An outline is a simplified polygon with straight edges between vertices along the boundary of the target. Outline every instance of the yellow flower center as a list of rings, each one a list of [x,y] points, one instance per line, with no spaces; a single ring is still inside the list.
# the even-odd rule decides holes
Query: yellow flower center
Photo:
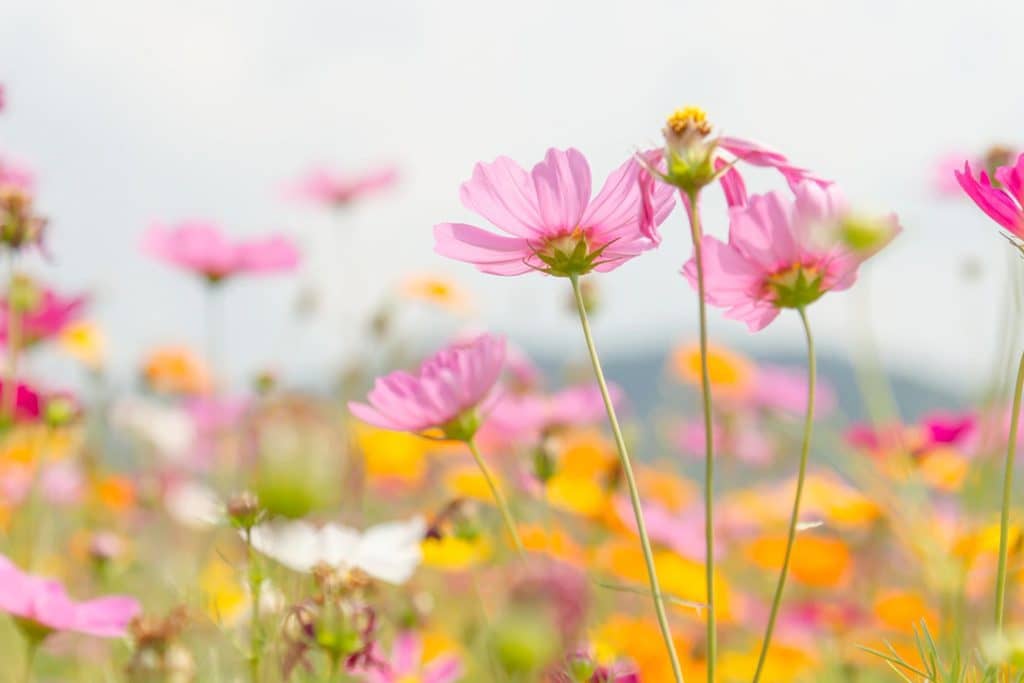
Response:
[[[708,135],[711,131],[711,125],[707,118],[706,113],[703,109],[693,106],[688,106],[683,108],[678,109],[669,116],[666,122],[667,128],[677,135],[682,135],[690,130],[694,130],[702,136]]]

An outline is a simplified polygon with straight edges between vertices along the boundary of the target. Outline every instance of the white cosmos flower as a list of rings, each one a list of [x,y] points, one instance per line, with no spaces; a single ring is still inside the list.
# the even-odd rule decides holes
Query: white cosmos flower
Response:
[[[397,521],[375,525],[362,532],[348,527],[331,523],[318,527],[306,521],[272,522],[258,525],[251,530],[251,542],[255,549],[291,569],[301,572],[309,572],[317,565],[324,564],[340,570],[358,569],[379,580],[399,585],[408,580],[421,560],[420,544],[426,531],[426,523],[421,516],[406,521]]]

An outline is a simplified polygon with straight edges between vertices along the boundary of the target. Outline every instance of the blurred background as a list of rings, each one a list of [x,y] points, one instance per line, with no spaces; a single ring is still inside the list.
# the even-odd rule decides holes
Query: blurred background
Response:
[[[1024,100],[1018,93],[1024,4],[1010,0],[973,4],[903,0],[734,2],[645,1],[626,3],[377,0],[373,2],[184,1],[154,4],[123,1],[4,3],[0,69],[9,108],[0,119],[0,148],[37,170],[40,204],[52,220],[52,261],[38,259],[32,269],[67,290],[94,290],[92,316],[111,333],[112,372],[128,379],[144,349],[170,339],[202,346],[203,303],[200,284],[140,254],[140,235],[154,222],[209,217],[240,236],[281,229],[299,237],[306,265],[298,276],[233,281],[226,291],[222,347],[234,349],[222,363],[237,379],[269,366],[316,381],[316,370],[358,348],[368,317],[410,271],[454,276],[474,296],[474,326],[503,332],[528,349],[550,357],[582,352],[576,320],[566,312],[567,286],[548,277],[495,278],[432,253],[434,223],[471,218],[457,197],[475,162],[504,154],[532,166],[549,146],[577,146],[589,157],[597,180],[637,149],[658,144],[663,118],[679,105],[700,104],[722,131],[765,143],[840,183],[856,204],[899,213],[906,232],[863,271],[864,282],[851,292],[826,297],[810,311],[825,355],[847,357],[861,352],[873,334],[886,367],[952,393],[975,393],[992,362],[1008,288],[1006,245],[981,212],[961,198],[938,195],[935,162],[950,152],[974,157],[993,143],[1019,144]],[[607,354],[621,362],[696,336],[696,297],[677,272],[689,253],[687,229],[678,213],[663,228],[663,247],[601,279],[596,333]],[[394,164],[401,175],[396,187],[336,212],[289,201],[282,188],[317,163],[353,173]],[[785,316],[756,338],[712,310],[712,338],[756,354],[803,354],[797,316]],[[724,213],[715,192],[705,213],[709,231],[724,235]],[[425,346],[454,332],[432,319],[418,328]],[[299,300],[314,308],[303,326],[289,323]]]

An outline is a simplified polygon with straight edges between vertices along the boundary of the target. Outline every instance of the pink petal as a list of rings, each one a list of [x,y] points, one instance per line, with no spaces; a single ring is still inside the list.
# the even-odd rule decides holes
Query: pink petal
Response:
[[[589,166],[585,158],[578,150],[571,148],[566,150],[549,149],[544,160],[536,165],[531,174],[535,189],[541,218],[545,233],[552,235],[564,230],[571,230],[579,226],[591,195],[591,176]]]
[[[517,237],[532,238],[542,235],[542,221],[535,189],[529,175],[514,161],[506,157],[499,157],[489,164],[477,163],[472,178],[460,187],[460,196],[464,205],[485,218],[498,228]]]

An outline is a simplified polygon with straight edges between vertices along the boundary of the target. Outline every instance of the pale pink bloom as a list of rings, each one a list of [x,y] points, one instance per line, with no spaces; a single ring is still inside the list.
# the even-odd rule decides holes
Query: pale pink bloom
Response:
[[[518,392],[525,392],[538,389],[543,381],[542,372],[523,350],[513,344],[508,344],[506,356],[506,371],[511,390]]]
[[[44,288],[38,292],[38,299],[32,308],[19,314],[20,340],[22,345],[29,345],[56,337],[70,324],[79,319],[87,303],[87,297],[83,296],[64,297],[49,289]],[[0,299],[0,342],[7,344],[9,318],[9,303],[7,297]]]
[[[1017,157],[1016,164],[997,167],[994,174],[1000,186],[995,186],[986,171],[982,170],[976,175],[969,162],[964,162],[963,170],[954,172],[955,177],[964,191],[974,202],[977,206],[999,225],[1016,237],[1024,239],[1024,153]]]
[[[489,164],[477,163],[472,178],[461,185],[460,197],[464,205],[487,220],[505,236],[464,223],[442,223],[434,226],[435,249],[439,254],[475,265],[482,272],[499,275],[519,275],[535,270],[544,271],[549,266],[542,257],[551,257],[557,251],[572,251],[574,246],[585,243],[585,256],[592,257],[587,267],[604,273],[655,246],[640,230],[642,204],[638,182],[640,175],[646,173],[635,159],[629,159],[611,174],[596,197],[592,198],[591,173],[587,161],[577,149],[565,150],[549,149],[544,159],[529,173],[508,157],[500,157]],[[648,220],[659,225],[670,212],[673,201],[671,188],[662,187],[653,192]]]
[[[841,244],[822,245],[818,237],[821,225],[840,220],[846,210],[845,200],[834,186],[822,186],[815,182],[803,182],[795,186],[795,202],[779,191],[751,197],[748,204],[731,208],[728,244],[706,234],[702,240],[705,274],[706,300],[712,305],[725,308],[727,317],[745,322],[752,332],[762,329],[777,317],[782,307],[795,307],[809,304],[826,292],[846,289],[853,284],[862,257]],[[691,258],[684,266],[683,273],[696,289],[696,262]]]
[[[968,154],[956,153],[949,153],[936,160],[932,169],[931,186],[934,193],[943,197],[954,197],[961,196],[962,189],[956,175],[963,167],[965,159],[972,158],[972,163],[975,168],[985,168],[984,159],[974,157]]]
[[[379,649],[371,655],[371,662],[361,671],[354,673],[367,683],[405,683],[413,681],[417,683],[454,683],[463,677],[464,671],[460,660],[456,654],[441,654],[423,664],[423,643],[419,635],[410,631],[404,631],[396,634],[390,659],[381,661]]]
[[[0,189],[7,188],[19,190],[30,195],[35,188],[35,177],[31,170],[26,166],[20,163],[6,158],[0,157]]]
[[[101,637],[118,637],[124,635],[127,625],[140,611],[139,603],[133,598],[126,596],[112,596],[79,603],[72,601],[59,582],[29,574],[23,572],[4,556],[0,555],[0,609],[16,618],[30,622],[47,631],[71,631]]]
[[[722,136],[713,141],[701,144],[714,145],[711,151],[714,170],[721,173],[718,179],[730,208],[744,206],[748,200],[746,185],[738,168],[741,163],[759,167],[771,168],[781,173],[792,188],[808,181],[823,186],[830,183],[805,168],[792,164],[786,156],[769,148],[741,138]],[[665,219],[659,213],[658,204],[655,200],[660,187],[666,184],[649,172],[640,175],[642,202],[641,231],[655,242],[660,243],[661,239],[656,227]],[[646,167],[659,173],[666,173],[666,160],[664,147],[643,152],[638,156]]]
[[[702,563],[706,555],[706,546],[703,511],[699,505],[677,512],[670,511],[657,502],[648,502],[643,504],[643,513],[648,533],[651,540],[672,550],[682,556]],[[635,532],[637,528],[636,522],[629,499],[624,496],[617,496],[614,501],[616,512],[622,523]],[[721,557],[725,550],[722,543],[718,543],[715,548],[715,558]]]
[[[773,365],[762,365],[757,368],[753,390],[750,399],[755,406],[784,413],[801,414],[806,410],[807,404],[808,380],[806,370]],[[815,415],[820,418],[827,416],[836,408],[837,400],[834,388],[824,380],[819,380],[815,391]]]
[[[729,454],[741,461],[753,465],[766,465],[775,459],[777,448],[771,436],[752,420],[737,416],[727,430],[717,419],[713,425],[713,442],[716,454]],[[683,422],[677,433],[677,445],[683,453],[694,458],[703,458],[705,454],[705,431],[702,419]]]
[[[389,188],[397,182],[398,172],[395,167],[387,166],[360,174],[345,174],[324,168],[314,168],[295,183],[285,190],[286,196],[292,199],[330,205],[344,205],[364,196]]]
[[[463,418],[477,410],[487,413],[499,395],[493,390],[501,375],[506,355],[506,344],[503,337],[483,333],[472,342],[451,345],[424,361],[416,373],[398,371],[377,379],[367,398],[368,404],[349,402],[348,407],[355,417],[374,426],[396,431],[421,432],[434,428],[444,428],[458,418]]]
[[[299,251],[290,239],[280,234],[275,234],[260,238],[240,240],[233,240],[224,234],[217,224],[205,221],[185,221],[172,226],[156,224],[150,228],[144,236],[143,247],[148,254],[168,263],[201,275],[212,281],[217,281],[233,275],[244,274],[264,274],[293,271],[299,265],[300,257]]]
[[[545,432],[563,427],[588,425],[604,421],[607,415],[599,387],[595,385],[582,385],[565,389],[550,395],[534,394],[507,395],[497,402],[484,425],[486,431],[495,436],[502,436],[506,439],[528,442],[538,440]],[[621,388],[614,384],[609,384],[609,393],[615,406],[621,407],[623,396]]]
[[[79,467],[73,463],[63,461],[42,466],[37,473],[28,467],[9,467],[0,472],[0,495],[8,505],[19,505],[29,497],[34,486],[38,486],[39,496],[46,502],[57,505],[67,505],[76,503],[81,499],[85,483],[85,479]]]

